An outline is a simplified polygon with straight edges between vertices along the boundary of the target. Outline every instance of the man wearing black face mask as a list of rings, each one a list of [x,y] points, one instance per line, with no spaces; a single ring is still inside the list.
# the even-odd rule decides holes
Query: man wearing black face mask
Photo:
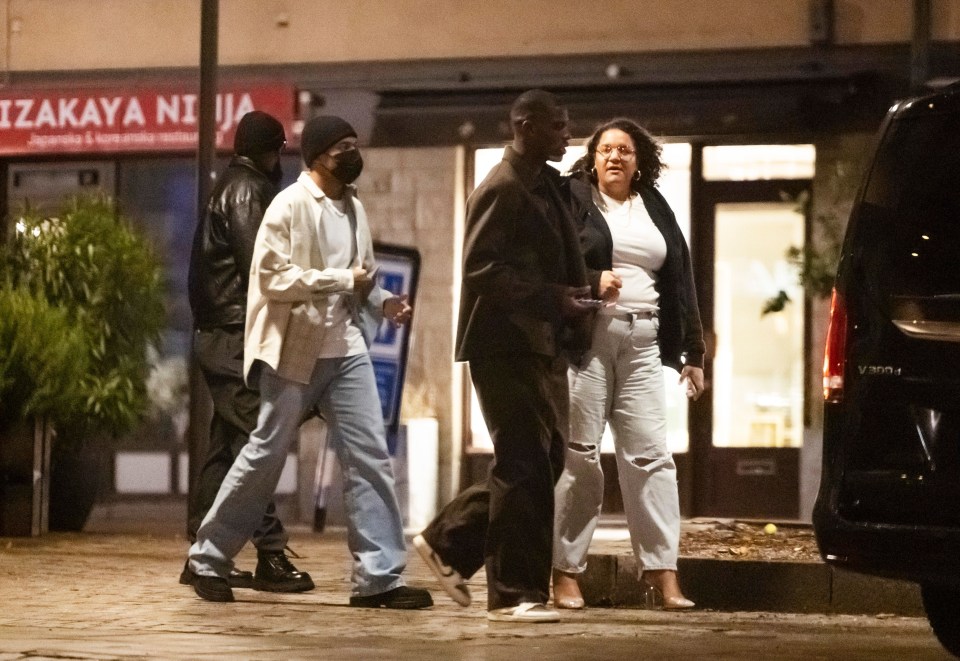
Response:
[[[280,121],[263,111],[252,111],[240,118],[234,139],[234,157],[215,185],[195,233],[189,272],[189,297],[194,319],[194,351],[213,399],[214,410],[208,450],[189,497],[187,530],[190,541],[195,540],[198,527],[213,503],[223,479],[255,427],[260,404],[259,393],[245,385],[242,371],[243,333],[250,266],[255,238],[265,210],[277,193],[282,173],[279,161],[286,137]],[[289,538],[270,501],[252,538],[259,554],[256,573],[234,570],[228,575],[231,586],[281,592],[301,592],[315,587],[308,574],[297,571],[283,552]],[[179,582],[190,585],[191,576],[185,567]]]
[[[343,470],[344,502],[348,523],[348,543],[353,559],[351,607],[418,609],[433,605],[428,591],[406,586],[402,575],[407,557],[376,383],[368,348],[383,316],[396,325],[409,321],[412,310],[405,297],[397,297],[376,285],[373,276],[376,270],[371,234],[363,207],[352,185],[363,166],[354,129],[339,117],[324,116],[311,119],[304,127],[300,147],[307,168],[292,185],[281,191],[267,209],[255,243],[249,284],[243,367],[248,382],[259,385],[262,403],[257,425],[228,473],[189,553],[189,568],[196,595],[211,601],[233,601],[228,578],[234,558],[258,525],[259,516],[275,491],[286,456],[305,414],[317,408],[328,422],[330,439]]]

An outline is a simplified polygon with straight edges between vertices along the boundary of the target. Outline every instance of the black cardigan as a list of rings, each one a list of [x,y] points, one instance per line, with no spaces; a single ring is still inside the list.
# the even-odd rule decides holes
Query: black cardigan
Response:
[[[678,371],[685,365],[702,367],[705,350],[689,251],[674,214],[660,192],[651,186],[644,186],[640,192],[645,208],[664,238],[667,248],[666,260],[657,273],[656,288],[659,294],[659,314],[660,324],[658,336],[662,363]],[[593,294],[597,297],[601,272],[612,269],[613,242],[606,220],[593,201],[593,185],[587,180],[571,177],[565,181],[573,208],[588,277]]]

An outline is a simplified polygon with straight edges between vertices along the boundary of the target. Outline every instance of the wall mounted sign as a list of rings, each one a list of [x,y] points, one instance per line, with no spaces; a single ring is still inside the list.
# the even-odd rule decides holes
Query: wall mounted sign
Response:
[[[142,88],[88,88],[65,91],[53,90],[10,90],[0,94],[0,155],[35,155],[40,154],[190,151],[197,149],[198,133],[199,96],[194,88],[166,86]],[[262,85],[224,84],[216,97],[216,137],[218,149],[231,150],[237,123],[250,110],[262,110],[273,115],[284,124],[288,136],[292,136],[295,117],[295,91],[293,85]]]

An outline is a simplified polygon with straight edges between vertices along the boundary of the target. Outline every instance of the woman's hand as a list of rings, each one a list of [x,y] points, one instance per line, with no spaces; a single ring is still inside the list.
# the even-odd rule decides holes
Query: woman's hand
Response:
[[[614,271],[602,271],[598,287],[598,294],[600,299],[611,303],[616,301],[619,296],[619,291],[622,286],[622,280]]]
[[[679,381],[682,385],[686,381],[686,393],[688,398],[695,401],[701,396],[705,389],[703,368],[687,365],[682,368]]]
[[[384,317],[394,325],[394,327],[399,327],[411,319],[413,309],[408,303],[408,295],[404,294],[386,299],[383,304],[383,309]]]

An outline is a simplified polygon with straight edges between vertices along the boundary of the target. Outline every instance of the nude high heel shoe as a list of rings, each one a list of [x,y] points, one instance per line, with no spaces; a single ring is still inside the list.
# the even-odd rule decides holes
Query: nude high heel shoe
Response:
[[[578,610],[584,608],[585,603],[579,588],[576,574],[561,571],[554,568],[552,576],[553,578],[553,599],[555,608],[560,609],[569,609]]]
[[[651,609],[655,608],[659,608],[663,610],[688,610],[695,607],[695,603],[681,595],[677,596],[666,597],[661,588],[656,586],[643,574],[641,580],[645,590],[645,599],[646,607]]]

